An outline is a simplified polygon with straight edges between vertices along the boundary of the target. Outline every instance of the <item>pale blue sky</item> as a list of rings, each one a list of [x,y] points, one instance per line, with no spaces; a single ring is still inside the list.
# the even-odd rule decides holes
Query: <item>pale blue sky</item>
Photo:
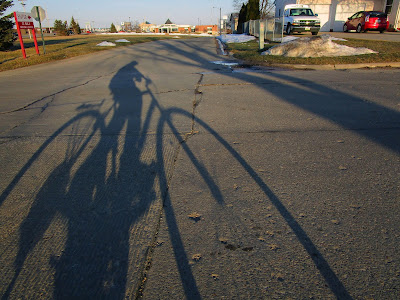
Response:
[[[67,20],[69,22],[73,15],[83,28],[86,22],[90,22],[94,23],[94,27],[109,27],[112,22],[116,25],[124,21],[139,21],[140,23],[144,20],[157,24],[163,24],[168,18],[173,22],[177,24],[187,25],[210,24],[217,24],[219,17],[219,7],[222,7],[222,15],[228,15],[234,11],[233,4],[233,0],[159,0],[54,0],[26,0],[26,11],[29,12],[34,5],[41,6],[48,11],[48,22],[52,26],[55,19]],[[14,6],[8,11],[23,11],[22,6],[18,0],[13,0]],[[44,26],[48,26],[46,20]]]

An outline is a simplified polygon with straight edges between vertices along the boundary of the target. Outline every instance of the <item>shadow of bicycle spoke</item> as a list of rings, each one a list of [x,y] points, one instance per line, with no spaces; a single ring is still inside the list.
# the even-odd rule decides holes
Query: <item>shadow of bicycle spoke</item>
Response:
[[[176,212],[169,194],[172,172],[171,161],[177,158],[180,150],[186,155],[219,207],[224,207],[225,201],[220,185],[187,142],[175,123],[177,116],[199,126],[219,144],[262,191],[265,203],[273,205],[281,217],[294,233],[298,242],[319,271],[334,296],[339,299],[352,299],[350,295],[316,245],[289,210],[245,158],[229,144],[216,129],[190,111],[175,107],[164,107],[153,91],[152,81],[140,72],[136,62],[131,62],[119,70],[111,80],[109,84],[113,102],[110,110],[100,114],[100,106],[79,106],[79,113],[47,139],[15,176],[0,195],[0,206],[9,197],[32,166],[58,137],[64,136],[67,129],[75,126],[61,163],[52,169],[37,193],[26,217],[20,226],[18,234],[18,251],[12,263],[14,272],[3,295],[3,299],[11,298],[18,292],[16,286],[32,253],[40,244],[53,221],[59,217],[66,221],[62,253],[49,259],[53,274],[46,279],[51,282],[54,298],[96,298],[119,299],[137,296],[147,262],[149,247],[154,241],[159,217],[163,209],[177,267],[185,296],[189,299],[201,299],[201,294],[190,264],[184,240],[179,229]],[[399,141],[388,138],[377,131],[359,130],[370,124],[369,114],[365,113],[365,119],[354,120],[343,108],[333,112],[326,107],[343,106],[343,101],[366,111],[379,111],[382,117],[398,123],[400,118],[398,112],[338,91],[284,74],[271,74],[261,80],[254,75],[240,73],[240,80],[253,84],[265,91],[278,93],[267,86],[274,85],[286,88],[287,93],[280,95],[282,100],[356,133],[395,152],[399,152]],[[156,46],[181,56],[182,60],[167,56],[157,56],[153,60],[211,71],[216,67],[203,57],[212,55],[211,48],[202,52],[186,41],[179,42],[181,47],[165,41]],[[79,119],[88,117],[92,119],[91,126],[80,136]],[[156,114],[157,127],[153,142],[147,133]],[[310,98],[318,96],[322,102],[316,103],[304,97],[300,99],[291,96],[305,92]],[[145,116],[143,112],[145,96],[150,98]],[[164,134],[167,128],[172,134],[175,144]],[[236,76],[224,71],[221,76]],[[193,131],[186,138],[196,138]],[[304,85],[309,85],[309,91],[304,91]],[[174,153],[166,159],[167,151]],[[245,247],[246,251],[252,251],[251,247]]]

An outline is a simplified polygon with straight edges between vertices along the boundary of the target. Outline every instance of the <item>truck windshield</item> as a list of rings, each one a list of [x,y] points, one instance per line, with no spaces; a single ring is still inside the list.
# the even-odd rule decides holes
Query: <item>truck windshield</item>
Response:
[[[311,9],[298,8],[296,9],[291,9],[290,12],[290,16],[314,16],[314,14]]]

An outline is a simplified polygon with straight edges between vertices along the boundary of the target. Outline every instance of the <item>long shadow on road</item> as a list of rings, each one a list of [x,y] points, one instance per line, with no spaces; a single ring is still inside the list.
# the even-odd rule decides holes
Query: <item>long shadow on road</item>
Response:
[[[36,196],[29,212],[19,229],[19,250],[14,262],[14,276],[3,296],[3,300],[9,297],[29,255],[38,244],[56,216],[61,215],[67,222],[67,239],[61,256],[52,258],[50,263],[55,270],[54,298],[95,298],[123,299],[125,295],[129,258],[129,244],[132,225],[147,212],[151,204],[156,199],[153,187],[155,175],[153,164],[144,164],[140,159],[139,143],[145,143],[141,128],[142,96],[134,82],[141,80],[140,75],[134,68],[136,63],[132,62],[119,70],[110,83],[109,87],[113,95],[114,106],[103,114],[92,111],[82,113],[67,123],[44,143],[17,175],[1,196],[2,201],[12,191],[25,173],[46,148],[51,143],[68,128],[74,128],[76,136],[69,141],[65,159],[52,171]],[[81,122],[87,117],[91,118],[89,130],[82,128],[88,122]],[[84,152],[90,152],[82,163],[77,163]],[[95,143],[92,150],[87,147],[90,142]],[[100,134],[99,141],[93,139]]]
[[[23,176],[46,149],[65,129],[77,124],[79,133],[79,117],[90,117],[92,121],[89,133],[70,143],[65,159],[52,171],[36,196],[28,215],[20,226],[19,235],[19,250],[14,262],[14,275],[2,299],[8,299],[15,288],[15,284],[29,255],[38,243],[57,214],[62,215],[67,221],[67,238],[62,256],[52,259],[51,263],[55,271],[54,298],[94,297],[120,299],[126,296],[130,245],[130,228],[145,214],[156,199],[154,185],[156,177],[158,177],[169,232],[183,288],[188,299],[197,299],[201,298],[184,246],[168,190],[169,182],[163,154],[164,134],[165,126],[170,129],[206,183],[216,202],[220,205],[224,204],[221,190],[204,165],[200,163],[173,122],[174,117],[183,116],[199,125],[221,144],[252,178],[265,194],[265,200],[273,204],[290,227],[338,300],[352,298],[334,271],[305,231],[285,206],[251,166],[218,132],[193,113],[174,107],[164,108],[150,88],[152,82],[137,70],[137,62],[132,62],[120,69],[112,79],[109,86],[114,102],[111,108],[102,114],[97,110],[91,110],[77,115],[52,135],[29,160],[0,195],[0,206],[17,186]],[[261,81],[252,74],[241,74],[239,79],[254,84],[270,93],[269,84],[275,84],[286,88],[285,94],[279,96],[286,101],[367,138],[396,152],[400,152],[399,139],[382,135],[379,129],[388,129],[370,118],[370,111],[378,111],[382,120],[391,120],[394,129],[399,128],[400,113],[341,92],[320,85],[279,73],[270,75]],[[178,64],[179,63],[211,70],[212,66],[188,42],[181,42],[181,48],[170,42],[163,42],[158,45],[192,60],[181,61],[170,57],[156,57],[161,61]],[[140,158],[146,143],[146,133],[155,110],[160,111],[156,139],[156,163],[143,163]],[[357,120],[341,106],[349,104],[360,109],[365,113]],[[150,95],[151,101],[146,117],[141,115],[144,94]],[[146,81],[147,89],[144,93],[136,85],[142,80]],[[87,146],[100,134],[92,150]],[[79,160],[83,152],[88,153],[83,162]],[[305,92],[300,86],[308,85],[309,91]],[[304,97],[293,98],[292,94]],[[313,101],[318,96],[320,103]],[[202,54],[215,55],[206,51]],[[229,77],[234,75],[223,73]]]

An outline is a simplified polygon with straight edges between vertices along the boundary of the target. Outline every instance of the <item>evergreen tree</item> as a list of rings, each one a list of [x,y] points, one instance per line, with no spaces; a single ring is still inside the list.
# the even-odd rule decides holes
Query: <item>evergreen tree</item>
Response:
[[[73,17],[71,18],[70,27],[74,33],[75,34],[80,34],[81,32],[79,24],[77,23],[76,22]]]
[[[54,23],[54,29],[57,33],[59,35],[67,36],[68,34],[68,29],[67,22],[62,22],[61,20],[57,20],[57,18]]]
[[[117,31],[115,25],[112,23],[111,22],[110,31],[112,33],[116,33]]]
[[[13,28],[14,22],[10,19],[14,16],[9,15],[2,17],[1,17],[4,13],[4,12],[7,8],[13,6],[12,1],[4,0],[0,0],[0,51],[4,51],[9,49],[12,47],[13,43],[16,39],[13,32]]]
[[[238,33],[243,33],[243,25],[247,20],[247,12],[248,4],[245,4],[243,3],[239,13],[238,24]]]
[[[249,0],[247,4],[248,7],[247,12],[246,21],[260,19],[260,5],[259,0]]]

